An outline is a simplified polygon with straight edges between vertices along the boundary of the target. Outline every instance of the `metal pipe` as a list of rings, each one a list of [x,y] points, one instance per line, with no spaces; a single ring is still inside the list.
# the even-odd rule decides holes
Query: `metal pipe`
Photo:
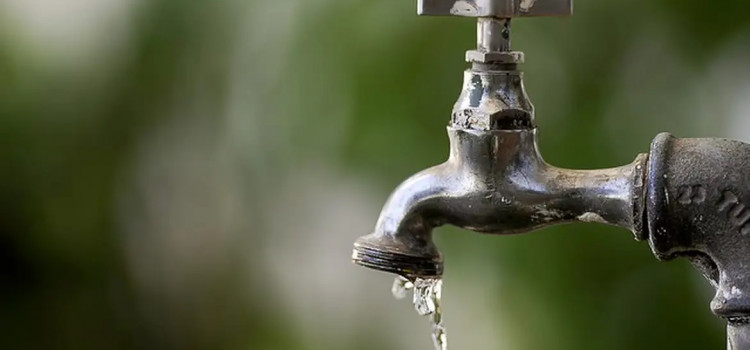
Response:
[[[727,350],[746,350],[750,349],[750,324],[746,323],[733,324],[731,322],[727,327]]]
[[[509,52],[511,44],[510,33],[510,18],[481,17],[477,19],[477,50],[483,52]]]

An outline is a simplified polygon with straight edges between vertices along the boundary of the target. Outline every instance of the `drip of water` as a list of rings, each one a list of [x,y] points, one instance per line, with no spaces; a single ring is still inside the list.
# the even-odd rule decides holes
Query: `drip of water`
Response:
[[[414,285],[411,281],[403,277],[398,276],[394,281],[392,288],[392,292],[395,298],[400,300],[405,298],[410,290],[413,289]]]
[[[422,316],[430,316],[433,330],[432,337],[434,345],[436,350],[447,350],[447,338],[446,329],[442,321],[442,312],[440,304],[442,284],[442,280],[438,278],[417,278],[413,281],[399,275],[395,280],[392,289],[393,294],[397,299],[401,299],[405,298],[409,290],[413,290],[413,303],[417,312]]]

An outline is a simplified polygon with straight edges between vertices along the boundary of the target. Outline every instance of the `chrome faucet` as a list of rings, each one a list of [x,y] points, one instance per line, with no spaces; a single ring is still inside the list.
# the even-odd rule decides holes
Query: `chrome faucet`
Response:
[[[572,15],[572,0],[418,0],[418,13],[424,15],[452,15],[477,18],[477,49],[465,53],[471,68],[465,71],[463,88],[453,109],[449,125],[450,153],[446,162],[418,173],[406,180],[393,192],[382,210],[373,233],[359,238],[355,243],[352,259],[357,264],[410,278],[442,276],[444,259],[431,238],[433,227],[449,224],[476,232],[501,235],[527,233],[547,226],[569,222],[598,222],[621,227],[632,232],[637,240],[647,240],[657,258],[665,260],[681,257],[689,259],[718,290],[710,308],[713,312],[727,320],[730,349],[750,349],[750,170],[750,145],[723,139],[678,139],[664,133],[656,137],[648,154],[639,154],[632,163],[616,168],[593,170],[562,169],[547,164],[538,151],[534,109],[525,91],[519,64],[523,63],[523,53],[510,51],[510,22],[513,17]]]

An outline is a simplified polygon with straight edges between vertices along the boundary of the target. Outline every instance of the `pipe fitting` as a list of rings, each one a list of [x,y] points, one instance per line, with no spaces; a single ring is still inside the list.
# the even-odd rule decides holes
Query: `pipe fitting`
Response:
[[[750,240],[750,145],[737,141],[714,138],[696,138],[680,139],[664,133],[657,136],[652,143],[649,163],[647,200],[648,235],[650,246],[658,259],[669,260],[678,257],[685,257],[707,278],[716,289],[716,294],[711,302],[711,310],[717,315],[735,324],[747,324],[750,319]]]

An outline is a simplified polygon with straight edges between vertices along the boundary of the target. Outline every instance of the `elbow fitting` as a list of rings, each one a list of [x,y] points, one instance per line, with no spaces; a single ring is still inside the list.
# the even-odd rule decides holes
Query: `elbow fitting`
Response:
[[[669,260],[679,257],[687,258],[715,287],[716,293],[710,305],[716,315],[726,319],[730,325],[730,342],[734,342],[738,349],[746,349],[750,338],[750,260],[750,183],[747,176],[750,171],[750,144],[737,141],[714,138],[675,138],[665,132],[655,138],[652,144],[649,165],[647,196],[647,222],[648,239],[653,252],[660,260]],[[745,341],[740,342],[743,334]]]

